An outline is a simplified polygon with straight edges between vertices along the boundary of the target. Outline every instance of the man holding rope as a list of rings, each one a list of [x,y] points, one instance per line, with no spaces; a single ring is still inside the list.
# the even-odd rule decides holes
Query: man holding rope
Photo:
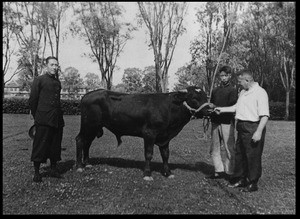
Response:
[[[241,187],[243,192],[253,192],[258,190],[257,183],[262,174],[262,155],[266,130],[266,126],[269,116],[269,112],[268,93],[254,81],[252,73],[247,70],[243,70],[238,75],[238,84],[244,88],[240,93],[236,104],[228,107],[217,107],[213,110],[218,114],[232,112],[236,112],[235,117],[237,121],[237,134],[235,168],[234,175],[236,180],[229,186],[234,188]]]
[[[224,178],[229,180],[232,175],[234,170],[235,152],[235,146],[234,127],[235,129],[234,113],[226,113],[219,115],[213,113],[211,116],[211,123],[212,127],[211,131],[212,139],[210,151],[210,155],[214,166],[214,174],[213,174],[205,178],[209,179],[215,179]],[[237,93],[237,89],[233,87],[230,81],[232,71],[229,66],[223,66],[219,71],[219,76],[221,84],[212,91],[211,100],[210,106],[213,108],[217,106],[218,107],[233,106],[236,102],[238,97]],[[223,153],[221,152],[224,147],[225,152]]]

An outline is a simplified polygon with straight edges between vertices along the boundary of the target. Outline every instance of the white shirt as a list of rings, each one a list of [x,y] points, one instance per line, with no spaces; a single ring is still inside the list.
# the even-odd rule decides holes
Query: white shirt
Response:
[[[239,120],[256,122],[260,120],[259,116],[270,116],[269,111],[269,104],[267,92],[261,87],[259,86],[257,82],[254,82],[253,86],[246,91],[247,90],[242,90],[239,95],[239,97],[236,104],[236,113],[235,118]]]

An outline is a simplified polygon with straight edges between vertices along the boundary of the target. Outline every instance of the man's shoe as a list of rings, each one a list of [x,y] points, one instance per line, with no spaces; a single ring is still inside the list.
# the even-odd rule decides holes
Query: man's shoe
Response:
[[[247,185],[247,183],[245,179],[240,179],[240,180],[234,183],[231,183],[227,186],[231,188],[246,187]]]
[[[59,170],[54,169],[56,170],[50,170],[50,177],[57,178],[63,178],[58,171]]]
[[[258,190],[258,188],[257,183],[250,183],[247,187],[242,189],[243,192],[253,192]]]
[[[33,181],[36,182],[42,182],[42,178],[40,174],[35,174],[33,178]]]
[[[207,179],[220,179],[225,178],[225,173],[223,172],[215,172],[215,173],[209,176],[205,177]]]

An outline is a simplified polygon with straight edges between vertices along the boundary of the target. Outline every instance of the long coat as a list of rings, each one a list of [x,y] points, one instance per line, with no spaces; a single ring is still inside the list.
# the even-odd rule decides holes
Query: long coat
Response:
[[[63,114],[61,108],[60,97],[61,85],[60,81],[53,76],[46,73],[46,74],[36,77],[32,84],[30,96],[29,101],[29,106],[34,119],[36,125],[44,125],[56,128],[64,126]]]

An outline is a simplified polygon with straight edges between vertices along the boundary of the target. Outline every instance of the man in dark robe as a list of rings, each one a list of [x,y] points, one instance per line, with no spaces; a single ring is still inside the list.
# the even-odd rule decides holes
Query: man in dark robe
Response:
[[[34,121],[36,128],[36,132],[34,137],[31,157],[31,161],[33,161],[35,171],[33,181],[36,182],[41,182],[42,178],[39,171],[41,163],[46,163],[48,158],[50,159],[50,164],[51,168],[50,172],[50,176],[58,178],[62,178],[57,168],[57,162],[61,160],[61,144],[62,140],[64,123],[62,110],[61,109],[60,98],[61,84],[58,78],[58,68],[59,70],[58,60],[54,57],[48,57],[46,60],[46,73],[35,78],[32,85],[29,101],[29,105]]]

